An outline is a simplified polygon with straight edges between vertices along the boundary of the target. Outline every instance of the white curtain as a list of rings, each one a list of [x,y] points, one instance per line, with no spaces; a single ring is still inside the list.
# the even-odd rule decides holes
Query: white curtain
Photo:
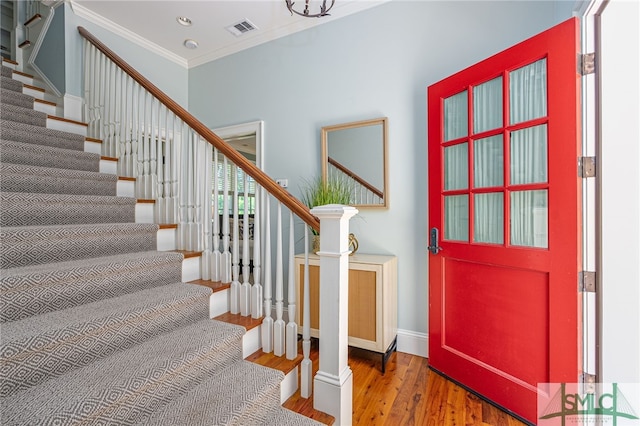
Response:
[[[474,242],[504,244],[505,183],[504,178],[504,137],[502,132],[496,135],[473,141],[473,188],[491,188],[485,192],[473,194]],[[547,125],[543,124],[510,132],[510,153],[509,164],[510,180],[506,185],[520,185],[547,182],[548,156]],[[523,190],[509,192],[510,218],[510,244],[521,246],[548,247],[548,221],[547,190]],[[547,105],[546,58],[509,73],[509,120],[511,124],[521,123],[547,116]],[[474,134],[503,128],[503,80],[501,76],[473,87],[473,130]],[[468,164],[469,142],[444,147],[444,190],[468,190],[469,168]],[[445,196],[445,240],[469,241],[469,194]],[[444,100],[444,142],[467,136],[468,112],[467,90]]]
[[[468,187],[468,143],[464,143],[450,146],[444,149],[444,159],[445,163],[444,178],[444,190],[467,189]]]
[[[516,131],[510,133],[510,166],[511,184],[516,185],[520,184],[539,183],[547,182],[547,125],[545,124]]]
[[[526,190],[510,192],[510,239],[512,245],[548,248],[548,190]],[[547,125],[543,124],[512,132],[510,136],[510,176],[512,185],[539,183],[546,183],[548,179],[548,154]],[[510,75],[510,122],[514,124],[546,116],[547,112],[547,85],[546,58],[509,73]]]
[[[511,124],[515,124],[541,117],[547,116],[547,96],[546,59],[543,59],[513,71],[509,73],[510,99],[510,120]]]
[[[502,192],[491,192],[491,193],[474,194],[474,242],[504,244],[504,197]]]
[[[481,139],[474,141],[474,188],[480,188],[502,186],[504,181],[503,135],[499,134],[491,137]]]
[[[444,102],[444,141],[452,140],[467,136],[468,132],[468,101],[467,90],[445,99]]]
[[[448,240],[465,241],[469,241],[469,200],[468,195],[456,195],[454,196],[445,196],[445,220],[444,239]]]
[[[474,87],[473,92],[473,121],[474,133],[478,133],[502,127],[503,121],[502,106],[503,102],[502,77],[499,77]]]
[[[511,193],[511,199],[510,203],[511,211],[511,245],[526,246],[548,248],[548,195],[547,190],[529,190],[527,191],[516,191]]]
[[[474,229],[473,242],[502,244],[504,240],[504,197],[502,191],[474,195],[474,206],[473,211]],[[503,152],[503,138],[502,134],[473,141],[474,167],[473,188],[501,187],[504,181]],[[503,87],[502,77],[498,77],[473,88],[473,133],[479,133],[499,128],[503,125]],[[456,221],[460,226],[466,226],[456,237],[467,239],[468,235],[468,221],[466,217],[461,217],[462,212],[456,213],[450,213],[457,216]],[[467,198],[455,201],[456,206],[468,203]]]

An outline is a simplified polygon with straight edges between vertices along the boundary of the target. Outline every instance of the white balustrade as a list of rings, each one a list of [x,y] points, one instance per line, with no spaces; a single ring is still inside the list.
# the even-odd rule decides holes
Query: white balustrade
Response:
[[[118,157],[118,174],[136,178],[136,197],[156,200],[155,219],[158,223],[178,223],[177,245],[180,250],[202,251],[201,278],[230,284],[230,312],[261,320],[262,351],[293,359],[298,355],[297,301],[294,262],[295,249],[294,214],[289,212],[288,254],[283,254],[282,202],[277,200],[275,223],[271,224],[270,193],[258,186],[250,188],[249,177],[174,113],[175,109],[163,104],[92,45],[85,45],[85,120],[89,123],[88,136],[104,140],[102,155]],[[320,369],[312,382],[308,253],[308,226],[303,223],[305,252],[302,342],[301,395],[308,399],[315,385],[315,407],[334,416],[337,424],[348,423],[352,382],[351,372],[347,364],[347,305],[348,255],[347,240],[349,218],[358,210],[342,206],[324,206],[311,211],[320,218],[322,229],[320,276]],[[275,258],[272,263],[272,233],[275,229]],[[285,269],[287,273],[287,302],[285,307],[284,292]],[[359,200],[371,196],[358,188]],[[327,310],[337,294],[340,303]],[[241,224],[239,200],[243,198]],[[289,321],[283,321],[286,307]],[[253,195],[256,207],[249,202]]]

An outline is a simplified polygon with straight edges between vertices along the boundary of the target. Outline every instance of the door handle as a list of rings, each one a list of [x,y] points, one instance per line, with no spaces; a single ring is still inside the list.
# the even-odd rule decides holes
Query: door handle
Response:
[[[430,231],[430,244],[427,248],[433,255],[437,255],[439,251],[440,251],[444,250],[438,245],[439,243],[439,231],[437,227],[433,227]]]

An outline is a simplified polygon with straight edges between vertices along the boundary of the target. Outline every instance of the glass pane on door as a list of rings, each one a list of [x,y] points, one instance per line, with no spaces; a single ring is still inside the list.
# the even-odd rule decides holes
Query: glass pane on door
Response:
[[[547,68],[546,59],[542,59],[529,65],[517,69],[509,73],[509,78],[510,124],[515,124],[546,116],[547,114]]]
[[[483,193],[474,195],[474,242],[487,243],[503,244],[504,240],[504,235],[503,192],[496,193]]]
[[[545,124],[511,132],[510,139],[510,169],[511,183],[515,185],[519,184],[538,183],[542,183],[547,182],[547,125]]]
[[[468,189],[468,143],[462,143],[444,148],[444,190]]]
[[[528,190],[526,191],[516,191],[511,193],[510,198],[510,211],[511,245],[548,248],[548,190]]]
[[[473,160],[474,166],[474,182],[473,184],[475,188],[502,186],[504,181],[503,164],[503,136],[502,134],[477,140],[473,142],[473,148],[474,156]]]
[[[467,136],[468,132],[468,101],[467,90],[445,99],[444,102],[444,141],[448,141]]]
[[[473,123],[474,133],[477,133],[502,127],[503,121],[503,99],[502,76],[494,79],[473,88]]]
[[[453,196],[444,196],[445,201],[444,205],[445,211],[445,220],[444,239],[448,240],[465,241],[465,242],[469,240],[469,217],[468,213],[469,209],[469,200],[468,195],[457,195]]]

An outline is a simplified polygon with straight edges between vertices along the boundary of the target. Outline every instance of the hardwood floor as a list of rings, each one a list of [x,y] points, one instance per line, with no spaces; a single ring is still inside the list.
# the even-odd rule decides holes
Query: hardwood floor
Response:
[[[420,425],[439,426],[444,425],[523,426],[523,423],[434,372],[428,370],[428,359],[403,353],[394,353],[387,362],[385,375],[381,374],[381,355],[354,348],[350,348],[349,363],[354,375],[353,425]],[[288,408],[306,415],[327,424],[332,424],[332,418],[314,410],[312,398],[303,399],[298,392],[283,405]],[[312,344],[312,355],[314,374],[318,367],[317,340],[313,339]]]

